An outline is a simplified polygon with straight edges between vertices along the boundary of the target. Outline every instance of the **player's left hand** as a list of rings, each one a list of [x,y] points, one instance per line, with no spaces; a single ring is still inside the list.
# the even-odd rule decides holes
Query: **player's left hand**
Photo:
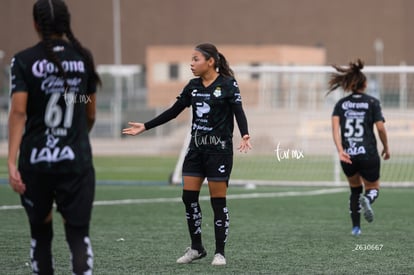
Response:
[[[390,153],[388,149],[384,149],[382,152],[382,154],[381,154],[384,160],[386,160],[390,159]]]
[[[242,139],[240,144],[238,148],[239,151],[242,152],[247,153],[249,149],[250,151],[252,148],[250,141],[250,137],[248,135],[244,135]]]

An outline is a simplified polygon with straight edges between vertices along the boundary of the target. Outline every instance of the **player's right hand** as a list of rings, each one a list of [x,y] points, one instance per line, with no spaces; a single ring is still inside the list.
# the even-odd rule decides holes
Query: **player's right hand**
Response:
[[[20,173],[17,168],[16,165],[10,165],[10,163],[8,168],[9,172],[9,183],[13,190],[17,193],[21,195],[26,191],[26,186],[22,181]]]
[[[352,163],[350,155],[343,151],[339,153],[340,162],[341,161],[349,164],[353,164]]]
[[[128,125],[132,126],[128,128],[124,128],[122,131],[122,134],[131,135],[137,135],[145,131],[145,126],[143,123],[135,122],[128,122]]]

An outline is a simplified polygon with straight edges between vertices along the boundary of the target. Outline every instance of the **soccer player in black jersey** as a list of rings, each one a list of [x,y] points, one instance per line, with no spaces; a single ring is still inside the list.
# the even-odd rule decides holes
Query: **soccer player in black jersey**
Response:
[[[14,191],[19,194],[29,220],[31,237],[31,256],[32,270],[34,274],[54,274],[54,265],[51,247],[53,235],[52,220],[53,203],[57,204],[57,210],[63,216],[66,240],[70,248],[73,274],[92,274],[93,256],[89,235],[89,230],[95,187],[95,175],[88,133],[93,126],[95,118],[95,92],[100,80],[95,70],[92,56],[73,35],[70,25],[70,15],[66,5],[62,0],[39,0],[34,3],[33,10],[34,24],[41,41],[32,47],[19,52],[13,57],[11,65],[11,105],[9,117],[9,141],[8,164],[9,182]]]
[[[206,257],[206,252],[202,244],[201,229],[202,213],[199,202],[199,195],[204,179],[207,178],[214,216],[215,238],[216,242],[215,255],[211,265],[226,265],[224,250],[229,228],[229,214],[226,202],[226,196],[228,184],[233,162],[233,144],[232,140],[235,116],[241,136],[241,143],[238,149],[246,153],[251,147],[246,116],[242,107],[242,102],[238,85],[225,57],[220,53],[214,45],[207,43],[196,46],[192,55],[191,68],[192,72],[197,78],[192,79],[184,88],[174,105],[154,119],[145,123],[129,122],[130,127],[123,130],[123,134],[136,135],[167,122],[175,117],[187,107],[192,106],[191,141],[182,167],[183,183],[182,199],[185,206],[189,232],[191,239],[191,247],[188,247],[184,255],[178,259],[176,263],[190,263],[194,260]]]
[[[364,217],[368,222],[372,222],[374,218],[374,213],[371,205],[377,198],[379,194],[380,161],[375,134],[372,126],[376,126],[383,148],[381,155],[386,160],[390,158],[390,153],[387,138],[387,134],[384,124],[385,120],[383,116],[379,100],[366,94],[367,80],[362,71],[364,64],[359,58],[356,62],[351,62],[348,67],[333,66],[337,72],[332,74],[329,83],[329,93],[340,87],[346,92],[350,92],[351,94],[339,100],[335,105],[332,116],[332,132],[335,145],[337,149],[342,168],[348,180],[351,191],[349,203],[351,220],[353,226],[351,234],[358,237],[361,233],[360,217],[361,207]],[[363,185],[365,188],[365,194],[363,194]]]

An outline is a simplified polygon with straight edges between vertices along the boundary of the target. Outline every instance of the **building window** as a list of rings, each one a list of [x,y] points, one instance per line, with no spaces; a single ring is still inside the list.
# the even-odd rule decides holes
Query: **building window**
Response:
[[[178,80],[179,76],[179,65],[175,63],[169,65],[169,76],[170,80]]]

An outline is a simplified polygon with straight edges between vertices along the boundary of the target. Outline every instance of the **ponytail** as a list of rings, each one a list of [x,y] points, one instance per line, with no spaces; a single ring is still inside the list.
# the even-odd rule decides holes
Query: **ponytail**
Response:
[[[58,32],[55,26],[55,10],[53,7],[52,0],[48,0],[46,1],[38,1],[34,4],[33,11],[33,16],[38,28],[41,33],[42,37],[42,42],[45,47],[47,56],[50,61],[58,68],[58,72],[59,76],[63,77],[65,85],[65,91],[67,87],[66,78],[66,74],[57,55],[53,50],[53,46],[52,35],[57,34],[61,35],[63,32]]]
[[[331,75],[329,82],[329,89],[328,94],[340,87],[346,92],[357,92],[365,89],[366,85],[366,77],[364,73],[361,72],[364,67],[364,62],[360,59],[356,59],[358,60],[354,62],[350,62],[348,67],[342,67],[335,65],[331,66],[338,72]]]
[[[99,76],[95,69],[95,66],[92,55],[87,49],[83,47],[79,41],[73,34],[70,27],[69,26],[65,33],[67,37],[77,51],[81,54],[85,61],[87,67],[92,76],[92,80],[97,84],[101,85],[102,84]]]
[[[234,73],[232,69],[230,67],[224,55],[220,53],[218,53],[218,61],[216,67],[217,69],[218,67],[218,72],[223,75],[229,77],[234,77]]]

